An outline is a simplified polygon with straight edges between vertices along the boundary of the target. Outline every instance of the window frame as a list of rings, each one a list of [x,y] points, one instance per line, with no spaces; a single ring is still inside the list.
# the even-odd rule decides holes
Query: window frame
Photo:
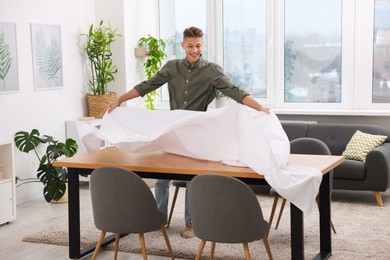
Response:
[[[266,55],[266,62],[267,74],[266,78],[267,98],[255,98],[261,103],[271,108],[277,113],[281,114],[322,115],[390,115],[390,103],[372,103],[372,82],[374,21],[375,1],[347,0],[340,0],[342,13],[342,58],[341,103],[292,103],[284,102],[284,4],[285,0],[266,0],[266,44],[267,48]],[[207,12],[206,16],[208,40],[208,60],[223,66],[223,0],[207,1]]]

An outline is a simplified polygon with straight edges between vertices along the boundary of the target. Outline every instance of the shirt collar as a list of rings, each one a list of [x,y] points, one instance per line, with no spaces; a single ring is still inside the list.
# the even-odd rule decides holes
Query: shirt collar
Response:
[[[187,68],[188,69],[193,69],[199,66],[201,66],[202,62],[203,64],[203,58],[201,54],[200,56],[196,63],[192,65],[188,62],[186,58],[183,59],[182,62]]]

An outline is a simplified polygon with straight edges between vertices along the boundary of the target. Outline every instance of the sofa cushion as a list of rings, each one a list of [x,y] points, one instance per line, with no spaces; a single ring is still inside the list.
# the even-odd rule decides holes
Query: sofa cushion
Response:
[[[365,178],[365,163],[361,162],[362,161],[351,160],[347,159],[340,165],[334,169],[333,174],[333,179],[343,179],[360,180],[364,180]]]
[[[362,132],[363,131],[357,130],[347,145],[346,148],[342,154],[343,155],[348,159],[356,160],[360,161],[365,162],[366,157],[368,152],[382,144],[387,138],[387,136],[383,135],[374,135]]]

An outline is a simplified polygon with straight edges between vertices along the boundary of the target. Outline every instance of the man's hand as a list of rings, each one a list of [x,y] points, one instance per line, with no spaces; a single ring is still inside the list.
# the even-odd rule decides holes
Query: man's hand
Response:
[[[109,107],[108,108],[108,113],[110,113],[116,108],[120,105],[120,103],[118,99],[118,98],[116,99],[110,103]]]
[[[116,108],[121,105],[122,102],[135,98],[141,96],[135,88],[133,88],[124,94],[118,97],[112,102],[111,103],[108,108],[108,113],[110,113]]]
[[[260,104],[260,105],[259,111],[266,112],[264,113],[270,114],[270,109],[269,108],[264,106]]]

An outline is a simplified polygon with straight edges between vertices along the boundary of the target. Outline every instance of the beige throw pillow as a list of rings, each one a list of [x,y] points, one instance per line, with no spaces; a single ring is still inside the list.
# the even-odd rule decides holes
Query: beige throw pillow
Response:
[[[374,135],[362,132],[359,130],[357,130],[347,145],[345,151],[341,154],[347,158],[348,159],[356,160],[360,161],[365,162],[368,152],[382,144],[387,138],[387,136],[381,135]]]

